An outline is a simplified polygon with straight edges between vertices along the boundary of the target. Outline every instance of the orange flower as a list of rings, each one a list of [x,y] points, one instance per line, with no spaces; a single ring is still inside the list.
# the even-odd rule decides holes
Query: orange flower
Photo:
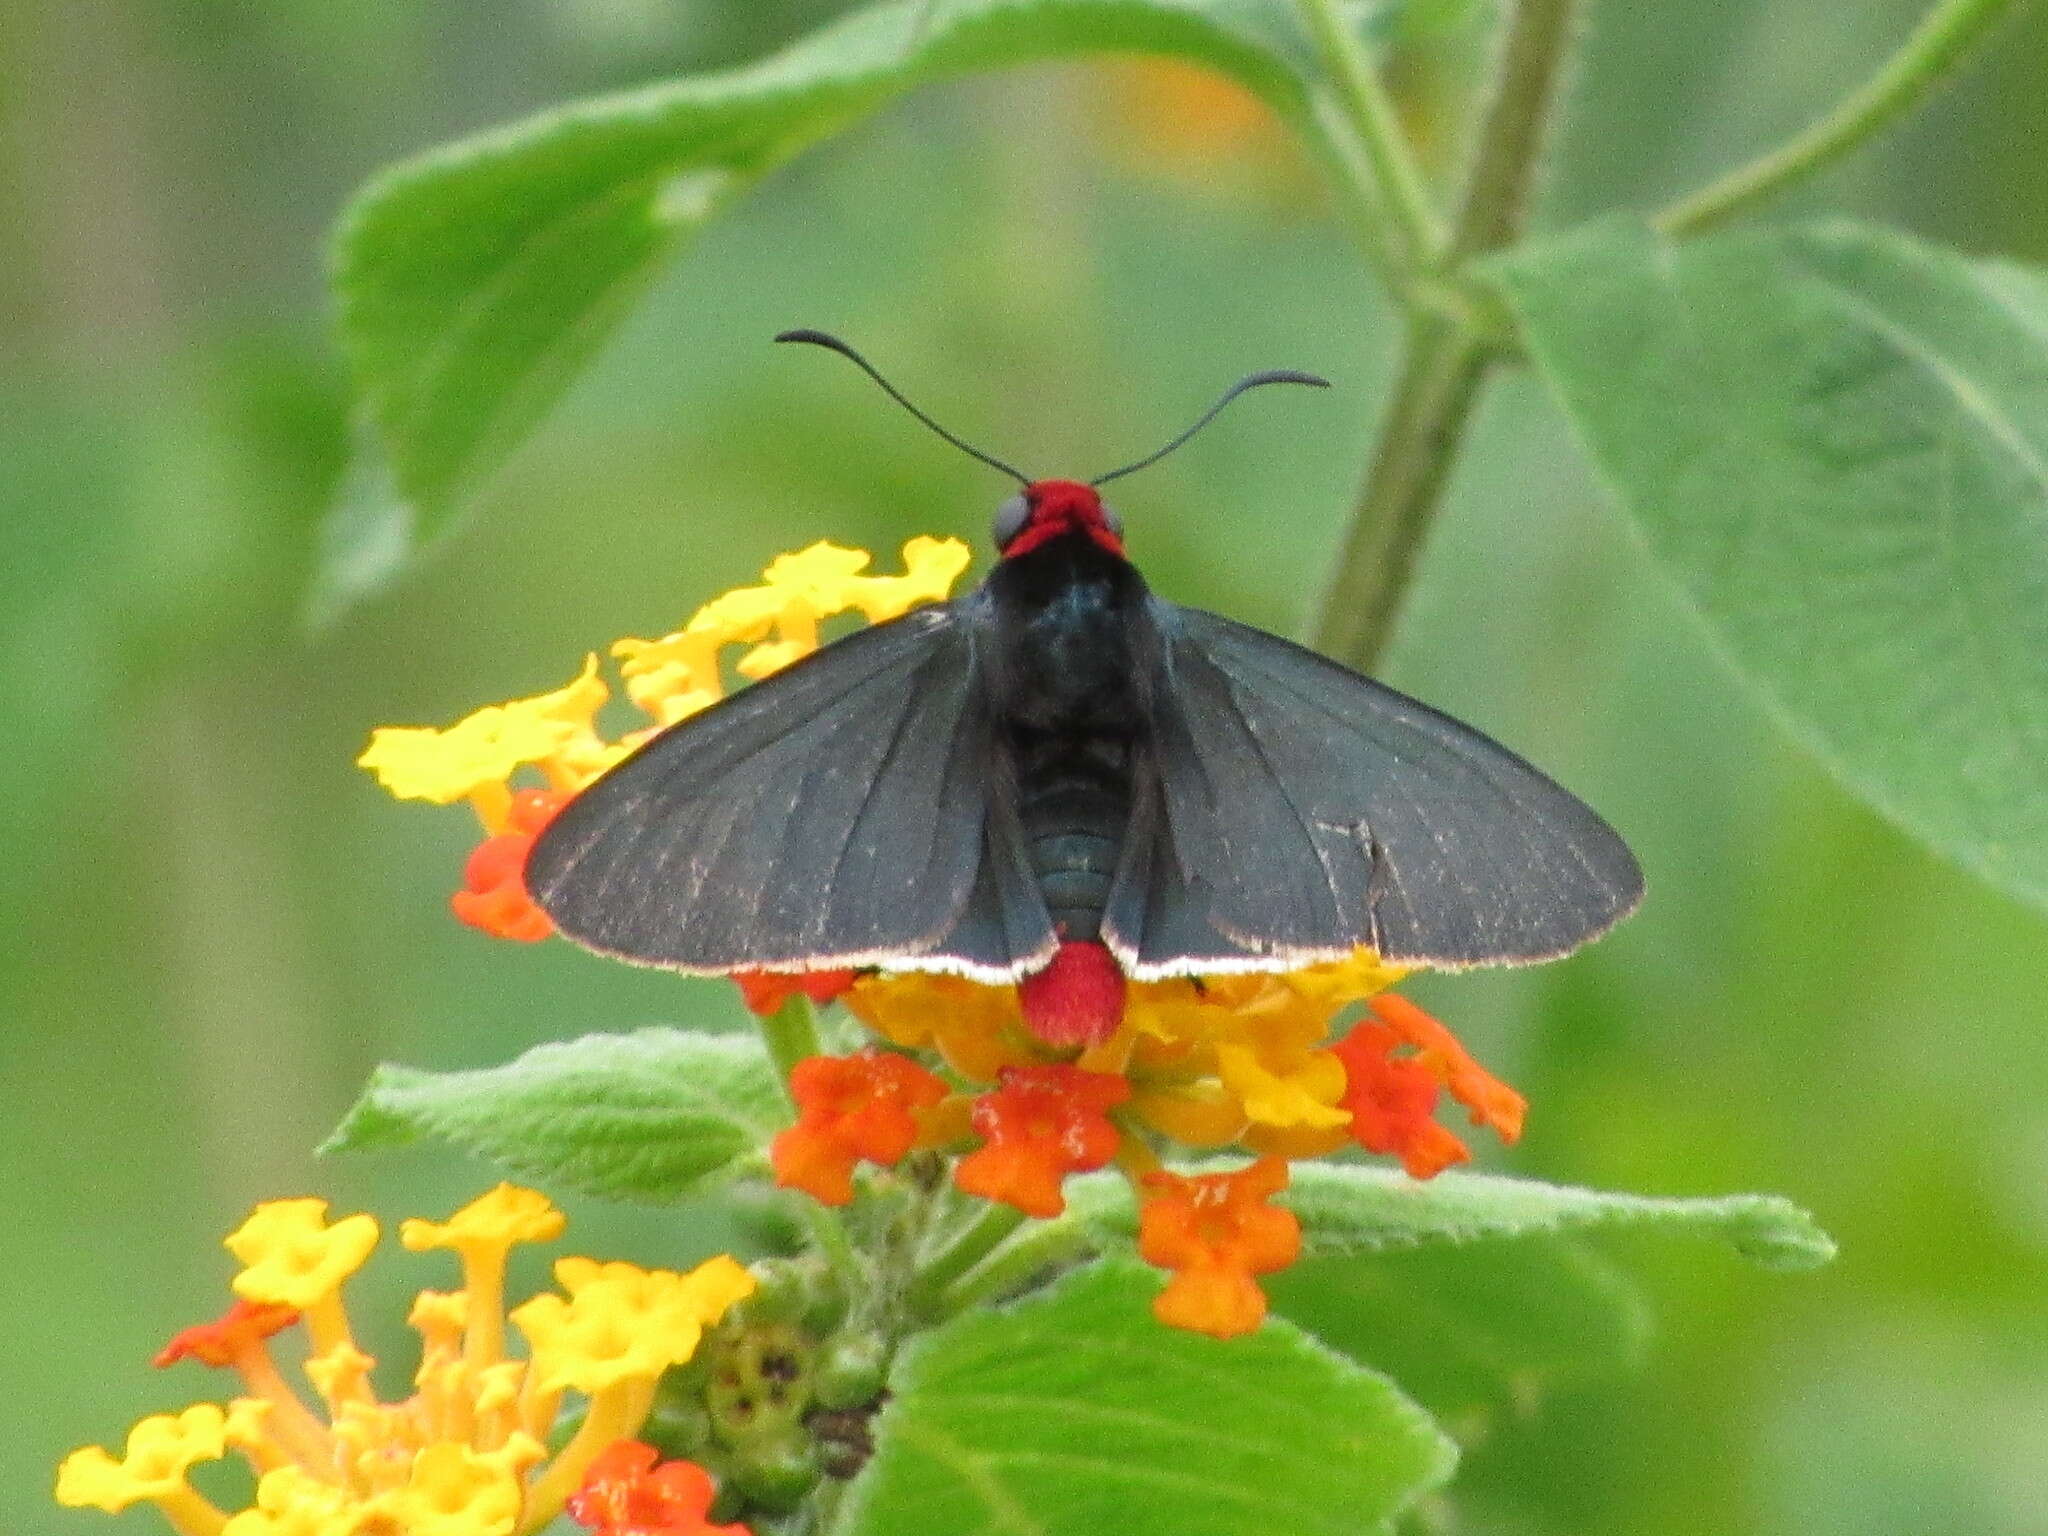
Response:
[[[1252,1277],[1286,1267],[1298,1257],[1301,1239],[1299,1222],[1291,1211],[1266,1203],[1288,1183],[1288,1164],[1270,1156],[1236,1172],[1187,1177],[1159,1171],[1144,1176],[1138,1252],[1146,1261],[1175,1273],[1153,1305],[1154,1316],[1167,1325],[1227,1338],[1255,1330],[1266,1315],[1266,1297]]]
[[[778,1184],[806,1191],[826,1205],[844,1205],[852,1199],[851,1170],[860,1160],[893,1166],[918,1142],[920,1127],[917,1112],[937,1105],[948,1093],[944,1080],[905,1057],[889,1052],[870,1050],[846,1057],[812,1057],[798,1062],[790,1077],[790,1090],[799,1110],[796,1124],[776,1136],[770,1155]]]
[[[1003,1068],[997,1090],[975,1100],[971,1124],[987,1143],[958,1163],[954,1182],[963,1192],[1011,1205],[1031,1216],[1050,1219],[1066,1209],[1061,1186],[1066,1173],[1099,1169],[1114,1156],[1122,1138],[1105,1112],[1130,1098],[1130,1086],[1122,1076],[1084,1071],[1069,1064]]]
[[[274,1334],[297,1323],[301,1314],[293,1308],[238,1299],[214,1322],[191,1326],[177,1333],[153,1359],[153,1364],[161,1369],[189,1357],[215,1368],[233,1365],[264,1350],[264,1341]]]
[[[841,969],[796,973],[758,971],[734,973],[732,978],[740,989],[745,1006],[756,1015],[765,1017],[776,1012],[795,995],[802,994],[819,1004],[829,1003],[853,986],[860,974],[855,969]]]
[[[1471,1157],[1465,1142],[1433,1120],[1439,1094],[1446,1089],[1470,1111],[1472,1124],[1488,1126],[1510,1144],[1519,1137],[1527,1104],[1523,1097],[1482,1070],[1441,1023],[1404,998],[1386,994],[1371,1001],[1376,1019],[1360,1023],[1331,1049],[1345,1067],[1346,1088],[1342,1103],[1352,1114],[1351,1135],[1366,1151],[1399,1155],[1409,1176],[1423,1180]],[[1413,1049],[1413,1055],[1394,1055],[1403,1046]]]
[[[571,1519],[600,1536],[750,1536],[742,1524],[709,1524],[708,1513],[715,1491],[711,1478],[701,1467],[686,1461],[659,1462],[659,1454],[653,1447],[634,1440],[619,1440],[592,1462],[579,1490],[570,1496],[565,1507]]]
[[[1493,1129],[1503,1142],[1511,1145],[1519,1139],[1526,1115],[1527,1101],[1520,1093],[1491,1076],[1468,1055],[1458,1040],[1441,1022],[1398,994],[1386,993],[1372,999],[1369,1006],[1379,1018],[1417,1052],[1415,1059],[1442,1082],[1452,1097],[1468,1109],[1472,1125]]]
[[[1399,1155],[1409,1176],[1424,1180],[1454,1164],[1469,1160],[1470,1152],[1460,1138],[1433,1121],[1442,1084],[1416,1059],[1391,1054],[1402,1042],[1389,1027],[1375,1022],[1362,1022],[1332,1048],[1345,1067],[1347,1084],[1342,1103],[1352,1113],[1351,1136],[1368,1152]]]
[[[509,830],[486,838],[470,855],[464,870],[464,889],[453,894],[449,904],[459,920],[494,936],[534,943],[554,933],[552,921],[532,900],[524,884],[524,866],[537,836],[572,796],[558,791],[526,789],[513,793],[508,816]]]

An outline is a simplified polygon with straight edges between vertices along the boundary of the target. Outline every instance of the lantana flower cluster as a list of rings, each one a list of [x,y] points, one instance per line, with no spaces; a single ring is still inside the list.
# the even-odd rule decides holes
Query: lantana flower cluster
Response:
[[[285,1199],[262,1204],[225,1243],[243,1266],[231,1283],[236,1299],[220,1319],[181,1331],[155,1359],[159,1367],[189,1360],[237,1374],[243,1393],[140,1420],[119,1457],[96,1445],[74,1452],[59,1469],[57,1502],[117,1513],[136,1503],[153,1503],[181,1536],[526,1536],[563,1512],[603,1536],[746,1536],[740,1528],[708,1524],[713,1487],[702,1470],[679,1462],[657,1468],[655,1454],[632,1439],[649,1415],[661,1372],[693,1356],[704,1333],[756,1285],[748,1270],[723,1255],[684,1273],[571,1257],[554,1266],[561,1293],[543,1293],[505,1311],[506,1258],[514,1245],[559,1237],[565,1218],[538,1192],[503,1184],[443,1222],[405,1220],[400,1241],[411,1251],[451,1250],[462,1263],[462,1289],[419,1292],[408,1318],[423,1347],[410,1396],[384,1401],[370,1380],[376,1362],[358,1347],[342,1290],[379,1243],[379,1223],[364,1213],[330,1221],[322,1199]],[[253,1503],[233,1514],[193,1487],[190,1470],[235,1451],[256,1475]],[[304,1390],[289,1381],[272,1341],[302,1328]],[[566,1402],[582,1406],[580,1427],[552,1454],[548,1442]],[[507,1350],[507,1322],[527,1341],[523,1357]]]
[[[1465,1141],[1435,1118],[1446,1095],[1508,1143],[1520,1136],[1525,1100],[1478,1065],[1440,1022],[1388,989],[1408,973],[1364,948],[1348,958],[1281,974],[1238,974],[1131,983],[1116,1033],[1098,1043],[1053,1043],[1027,1027],[1017,989],[935,974],[878,971],[736,976],[749,1008],[767,1015],[798,994],[841,1002],[873,1035],[868,1049],[799,1062],[789,1081],[799,1116],[771,1148],[777,1180],[833,1206],[852,1200],[858,1166],[893,1166],[917,1149],[947,1152],[958,1190],[1041,1220],[1063,1215],[1067,1176],[1115,1166],[1131,1180],[1139,1207],[1139,1253],[1171,1275],[1154,1308],[1164,1323],[1226,1337],[1257,1328],[1266,1306],[1257,1278],[1293,1263],[1302,1245],[1298,1221],[1276,1198],[1287,1187],[1289,1162],[1353,1148],[1398,1158],[1409,1175],[1425,1179],[1470,1156]],[[473,804],[486,831],[453,902],[458,917],[495,934],[529,941],[551,929],[520,883],[526,851],[557,808],[650,735],[725,696],[724,648],[745,647],[731,670],[757,681],[816,649],[823,622],[850,611],[876,623],[945,597],[970,560],[959,541],[915,538],[903,547],[904,575],[868,575],[869,554],[824,543],[775,560],[760,582],[708,602],[674,635],[613,645],[627,699],[653,723],[607,740],[595,722],[611,695],[593,656],[565,689],[480,710],[447,729],[381,728],[359,761],[398,797]],[[1171,1172],[1165,1159],[1184,1154],[1249,1156],[1234,1171]]]
[[[972,557],[962,541],[918,537],[903,545],[903,575],[865,575],[871,555],[823,541],[772,561],[758,585],[735,589],[700,607],[681,629],[654,640],[623,638],[611,646],[625,698],[643,718],[613,737],[601,732],[597,718],[614,696],[595,654],[587,655],[577,677],[554,691],[483,708],[445,729],[396,727],[378,728],[358,760],[397,798],[472,805],[486,835],[468,860],[451,908],[463,922],[501,937],[533,942],[552,935],[552,923],[527,895],[521,877],[527,852],[553,815],[575,794],[657,732],[718,702],[727,693],[726,649],[744,647],[731,669],[745,680],[760,680],[818,648],[822,622],[850,611],[875,624],[945,597]]]

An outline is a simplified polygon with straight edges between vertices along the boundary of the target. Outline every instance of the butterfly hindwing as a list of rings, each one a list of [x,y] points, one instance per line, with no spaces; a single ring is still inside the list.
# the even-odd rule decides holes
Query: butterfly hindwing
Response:
[[[1589,808],[1510,751],[1465,725],[1297,645],[1227,619],[1153,599],[1149,610],[1159,638],[1152,758],[1158,786],[1148,809],[1142,801],[1107,917],[1108,937],[1137,975],[1164,975],[1211,969],[1280,969],[1370,946],[1390,960],[1450,967],[1553,959],[1602,932],[1634,908],[1642,892],[1642,873],[1618,835]]]
[[[755,969],[807,970],[909,957],[938,948],[983,902],[977,893],[1010,883],[1002,861],[1016,857],[990,832],[987,718],[977,655],[977,616],[963,605],[945,603],[857,632],[667,730],[572,801],[541,836],[526,867],[528,888],[565,934],[588,947],[641,963],[706,974]],[[1009,931],[970,924],[956,968],[1010,968]]]

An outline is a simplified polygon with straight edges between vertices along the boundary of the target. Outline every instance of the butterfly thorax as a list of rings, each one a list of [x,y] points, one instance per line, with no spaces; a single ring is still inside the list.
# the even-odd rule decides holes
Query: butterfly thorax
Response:
[[[1014,782],[1033,875],[1062,939],[1096,940],[1130,817],[1133,761],[1146,712],[1133,684],[1142,671],[1131,651],[1143,629],[1144,583],[1129,563],[1076,532],[1001,562],[987,582],[1003,661],[989,676],[997,743]]]

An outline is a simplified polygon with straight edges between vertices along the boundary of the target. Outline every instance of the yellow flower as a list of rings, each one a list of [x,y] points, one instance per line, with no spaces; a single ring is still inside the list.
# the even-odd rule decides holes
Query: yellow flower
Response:
[[[520,1521],[524,1496],[522,1477],[526,1469],[546,1456],[542,1445],[522,1434],[497,1451],[484,1453],[460,1443],[443,1442],[426,1447],[414,1460],[406,1487],[392,1500],[392,1509],[405,1536],[510,1536]]]
[[[693,1356],[704,1329],[755,1288],[753,1277],[732,1259],[721,1254],[686,1275],[578,1258],[559,1261],[555,1273],[568,1298],[542,1295],[510,1314],[532,1347],[531,1385],[539,1402],[549,1403],[571,1388],[591,1398],[585,1420],[567,1448],[531,1492],[529,1511],[552,1514],[566,1499],[582,1470],[606,1447],[629,1436],[650,1410],[660,1372]]]
[[[292,1307],[305,1313],[317,1349],[324,1352],[348,1341],[349,1333],[340,1305],[340,1286],[364,1264],[379,1238],[378,1224],[370,1215],[353,1215],[331,1225],[325,1220],[328,1203],[315,1197],[263,1203],[223,1244],[246,1266],[232,1281],[233,1291],[244,1300]]]
[[[1026,1065],[1043,1059],[1045,1054],[1025,1030],[1014,987],[991,987],[944,974],[910,973],[900,975],[862,977],[842,998],[849,1011],[883,1038],[908,1049],[934,1048],[957,1073],[977,1081],[994,1081],[1003,1066]]]
[[[728,1257],[718,1256],[687,1275],[645,1270],[626,1263],[597,1264],[587,1259],[564,1259],[556,1265],[556,1277],[569,1297],[539,1296],[512,1312],[511,1320],[530,1341],[539,1388],[544,1391],[574,1389],[594,1396],[635,1377],[651,1381],[665,1369],[692,1357],[705,1327],[717,1321],[732,1303],[751,1293],[755,1283],[746,1270]]]
[[[1363,1000],[1383,992],[1414,972],[1416,967],[1387,964],[1370,948],[1362,947],[1348,958],[1281,974],[1278,979],[1283,985],[1305,997],[1332,1004]]]
[[[315,1199],[268,1202],[227,1241],[246,1266],[234,1284],[245,1299],[299,1308],[314,1331],[314,1347],[301,1369],[324,1416],[279,1371],[265,1340],[282,1322],[235,1315],[234,1348],[178,1348],[165,1355],[234,1367],[254,1395],[140,1422],[120,1463],[97,1446],[73,1454],[59,1471],[58,1501],[116,1511],[141,1498],[157,1502],[181,1536],[529,1536],[553,1519],[599,1453],[640,1431],[662,1370],[690,1359],[703,1335],[755,1282],[742,1265],[721,1256],[686,1274],[576,1258],[557,1266],[567,1296],[536,1297],[517,1312],[535,1347],[532,1359],[504,1358],[503,1272],[511,1245],[559,1236],[564,1218],[543,1196],[503,1184],[441,1223],[409,1219],[400,1229],[408,1249],[454,1249],[468,1281],[463,1291],[419,1293],[409,1316],[423,1343],[412,1397],[380,1402],[370,1379],[374,1361],[354,1346],[339,1292],[377,1242],[377,1223],[363,1215],[328,1223],[326,1202]],[[241,1452],[260,1476],[253,1505],[230,1516],[191,1490],[184,1473],[194,1461],[220,1457],[229,1446]],[[582,1428],[552,1460],[544,1447],[566,1390],[588,1394]]]
[[[1246,1118],[1256,1124],[1275,1126],[1342,1127],[1350,1122],[1350,1112],[1336,1106],[1346,1088],[1346,1076],[1342,1064],[1327,1051],[1306,1051],[1278,1066],[1268,1064],[1255,1047],[1227,1042],[1217,1046],[1218,1074],[1222,1087],[1242,1104]]]
[[[818,649],[822,620],[856,609],[871,623],[894,619],[921,603],[943,600],[971,559],[967,546],[958,540],[917,537],[903,545],[903,576],[864,576],[870,554],[821,541],[801,551],[780,556],[764,570],[762,585],[732,590],[700,607],[683,629],[656,640],[622,639],[613,646],[629,698],[662,725],[670,725],[719,701],[725,693],[719,658],[724,647],[741,643],[751,648],[733,665],[740,675],[758,681]]]
[[[373,731],[369,745],[358,759],[394,797],[448,804],[466,798],[474,800],[488,830],[500,831],[509,801],[507,782],[520,766],[540,765],[554,789],[577,790],[618,757],[594,732],[595,715],[611,695],[598,675],[598,657],[590,654],[579,676],[559,690],[480,709],[447,729],[386,727]]]
[[[65,1507],[95,1507],[115,1514],[142,1500],[157,1503],[181,1533],[220,1531],[224,1516],[190,1486],[186,1473],[194,1463],[218,1459],[226,1453],[225,1414],[218,1405],[203,1402],[174,1415],[153,1415],[138,1422],[129,1433],[124,1457],[118,1462],[100,1446],[88,1447],[70,1454],[60,1468],[55,1497]]]
[[[502,1183],[440,1225],[412,1218],[401,1225],[401,1241],[412,1252],[449,1248],[458,1253],[464,1268],[467,1317],[466,1358],[474,1370],[496,1363],[502,1352],[503,1284],[507,1254],[516,1243],[552,1241],[565,1227],[564,1215],[538,1192]]]
[[[256,1504],[229,1520],[221,1536],[351,1536],[376,1529],[367,1519],[361,1502],[294,1465],[264,1472],[257,1487]]]
[[[545,1196],[535,1191],[503,1183],[455,1213],[446,1223],[434,1223],[415,1217],[401,1223],[401,1240],[408,1250],[419,1252],[449,1247],[465,1257],[478,1252],[504,1253],[516,1244],[550,1241],[562,1234],[567,1219]]]

